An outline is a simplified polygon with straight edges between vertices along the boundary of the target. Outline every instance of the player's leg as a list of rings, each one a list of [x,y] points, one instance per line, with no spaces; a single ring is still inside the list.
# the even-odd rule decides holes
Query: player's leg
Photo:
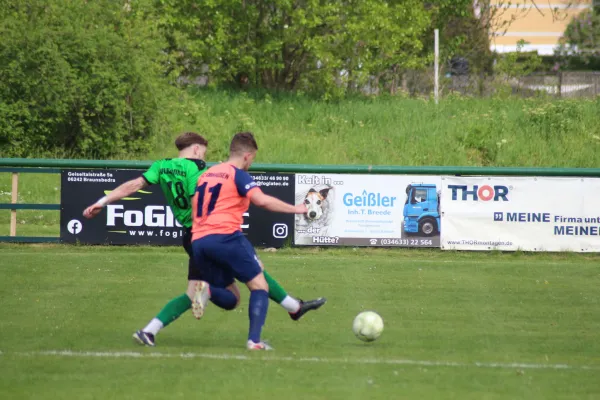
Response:
[[[184,313],[195,305],[193,311],[196,318],[201,318],[209,300],[218,306],[226,310],[232,310],[239,304],[240,298],[239,290],[234,284],[226,289],[219,288],[211,286],[206,282],[197,280],[189,280],[187,292],[176,297],[167,303],[159,313],[148,324],[144,329],[137,331],[133,334],[133,338],[139,343],[149,346],[155,346],[155,338],[158,333],[162,329],[178,318]]]
[[[219,247],[213,236],[208,236],[197,240],[192,244],[193,252],[193,261],[190,263],[188,277],[188,288],[186,292],[192,301],[192,311],[195,317],[199,319],[203,316],[204,310],[209,300],[219,307],[226,310],[233,310],[239,303],[239,290],[230,290],[235,287],[233,276],[218,265],[217,264],[218,260],[212,259],[205,249]]]
[[[254,249],[245,237],[239,232],[229,235],[219,235],[220,244],[206,249],[207,252],[210,252],[212,257],[219,260],[219,265],[225,270],[231,271],[233,277],[246,285],[250,291],[249,308],[249,331],[248,335],[247,348],[253,350],[267,350],[271,348],[261,341],[261,335],[268,311],[269,297],[268,293],[269,289]]]
[[[248,306],[248,317],[250,321],[247,346],[248,350],[270,350],[270,347],[261,340],[262,329],[267,318],[267,312],[269,308],[269,286],[262,271],[262,268],[254,249],[246,237],[239,232],[229,236],[225,241],[228,250],[227,255],[224,261],[228,265],[236,279],[246,284],[250,292],[250,300]]]
[[[279,304],[285,309],[289,312],[294,312],[298,310],[300,306],[299,301],[289,295],[279,283],[264,269],[264,265],[260,259],[259,262],[265,278],[269,287],[269,298]]]
[[[239,303],[239,298],[231,290],[212,285],[205,281],[191,280],[188,283],[187,295],[192,297],[192,311],[197,320],[202,317],[209,300],[214,304],[223,309],[228,310],[232,310],[236,308]]]
[[[258,275],[245,283],[250,291],[249,310],[249,329],[247,347],[250,350],[268,350],[271,348],[261,340],[262,329],[265,323],[268,309],[269,298],[268,297],[268,285],[262,272],[258,269]]]
[[[189,256],[188,271],[188,290],[179,296],[174,298],[168,302],[156,316],[141,330],[136,331],[132,337],[140,344],[151,346],[155,346],[155,337],[159,331],[177,319],[184,313],[192,307],[194,297],[197,291],[199,299],[205,296],[206,290],[202,291],[202,287],[198,287],[200,273],[194,268],[193,255],[191,240],[191,232],[187,229],[183,239],[183,246]],[[219,307],[227,309],[235,308],[239,302],[240,295],[237,287],[233,284],[227,283],[230,286],[226,289],[235,296],[236,300],[232,307],[231,295],[224,294],[219,290],[213,290],[215,300],[209,295],[210,300],[214,302]],[[203,314],[205,304],[202,302],[201,314]],[[190,278],[199,278],[194,280],[192,285],[190,285]],[[210,286],[208,288],[210,292]]]
[[[171,300],[170,300],[156,316],[149,322],[147,326],[142,329],[137,331],[133,334],[133,338],[139,343],[144,345],[153,346],[155,345],[155,337],[159,331],[177,319],[182,314],[191,308],[191,300],[185,293]]]
[[[138,343],[151,346],[155,346],[155,337],[159,331],[180,317],[184,313],[191,308],[192,304],[191,298],[185,293],[179,296],[174,298],[168,302],[156,316],[150,321],[146,327],[141,330],[136,331],[133,336]],[[182,238],[182,244],[189,257],[189,266],[192,263],[191,230],[187,228]]]
[[[238,303],[237,301],[236,307],[236,309],[239,304],[240,298],[240,293],[239,288],[235,282],[227,286],[227,290],[231,291],[236,296]]]
[[[150,321],[146,327],[141,330],[136,331],[133,336],[136,341],[141,344],[151,346],[155,346],[155,336],[165,327],[177,319],[184,313],[195,305],[194,312],[194,316],[198,319],[202,317],[208,300],[220,307],[227,310],[233,310],[239,303],[239,290],[234,284],[226,289],[211,287],[208,283],[198,280],[190,280],[188,283],[188,289],[185,293],[169,301],[157,315],[157,316]]]
[[[239,289],[233,284],[226,289],[211,287],[208,283],[198,280],[190,280],[188,283],[188,289],[185,293],[173,299],[166,304],[156,317],[151,320],[146,327],[141,330],[136,331],[133,336],[138,343],[150,346],[155,346],[155,336],[165,327],[178,318],[195,304],[194,316],[201,319],[208,300],[220,307],[227,310],[233,310],[239,303]]]

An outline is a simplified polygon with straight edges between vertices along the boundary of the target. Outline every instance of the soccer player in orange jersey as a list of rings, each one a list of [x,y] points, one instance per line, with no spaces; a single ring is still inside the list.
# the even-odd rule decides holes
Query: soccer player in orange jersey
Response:
[[[193,313],[202,315],[206,300],[207,281],[211,286],[223,288],[232,284],[236,279],[246,284],[250,291],[249,314],[250,323],[247,348],[251,350],[270,350],[269,346],[260,339],[262,328],[265,322],[268,308],[268,285],[263,274],[260,263],[253,247],[241,232],[243,213],[247,211],[250,203],[274,212],[297,214],[304,214],[308,211],[304,204],[295,206],[263,193],[247,172],[256,155],[258,148],[255,137],[249,132],[235,134],[231,142],[228,161],[211,167],[200,177],[192,203],[193,208],[192,241],[193,255],[199,280],[189,282],[196,287],[192,307]]]

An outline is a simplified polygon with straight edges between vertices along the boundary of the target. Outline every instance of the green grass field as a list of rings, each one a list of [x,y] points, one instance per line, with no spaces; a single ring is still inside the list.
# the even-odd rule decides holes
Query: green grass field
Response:
[[[592,399],[600,397],[600,303],[598,295],[600,255],[461,253],[417,250],[349,249],[285,249],[275,253],[260,253],[268,269],[294,295],[309,298],[325,295],[329,302],[321,309],[294,323],[278,305],[271,303],[264,335],[277,350],[265,354],[248,353],[244,347],[247,328],[247,291],[243,289],[243,302],[238,310],[226,313],[211,305],[201,322],[186,314],[159,334],[156,348],[144,348],[134,344],[130,334],[144,326],[170,298],[182,293],[186,284],[186,256],[180,248],[142,247],[97,247],[0,244],[0,399],[181,399],[185,398],[310,399],[450,399]],[[369,344],[358,341],[351,332],[352,317],[365,308],[381,313],[387,326],[380,340]]]

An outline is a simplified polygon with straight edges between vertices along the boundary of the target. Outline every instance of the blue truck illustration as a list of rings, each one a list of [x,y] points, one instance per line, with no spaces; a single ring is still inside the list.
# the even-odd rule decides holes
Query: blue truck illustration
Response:
[[[405,203],[403,212],[404,222],[404,232],[408,234],[418,234],[421,236],[432,236],[438,234],[440,230],[439,194],[436,189],[436,185],[432,184],[409,184],[406,189],[407,198]]]

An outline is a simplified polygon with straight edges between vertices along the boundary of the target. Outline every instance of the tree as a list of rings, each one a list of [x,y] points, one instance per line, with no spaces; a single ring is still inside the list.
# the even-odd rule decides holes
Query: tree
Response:
[[[586,10],[581,13],[569,23],[560,41],[560,46],[558,51],[558,55],[563,57],[563,61],[568,63],[570,56],[577,55],[579,60],[583,61],[584,64],[590,64],[593,60],[597,63],[600,56],[600,11],[596,8],[590,10]]]
[[[156,0],[157,12],[161,17],[161,25],[171,44],[169,51],[180,56],[180,62],[189,74],[203,74],[207,71],[214,83],[230,82],[240,75],[248,76],[254,84],[273,89],[296,89],[331,92],[354,90],[373,78],[376,85],[386,70],[398,65],[415,67],[423,64],[421,36],[429,23],[429,14],[420,1],[348,0],[208,0],[203,1],[183,0]]]
[[[0,150],[3,156],[31,156],[48,152],[79,156],[102,157],[125,155],[147,149],[157,128],[163,97],[169,93],[164,77],[163,65],[168,61],[160,52],[166,45],[162,36],[149,16],[148,10],[109,0],[97,0],[86,2],[59,0],[38,1],[2,0],[0,12]]]

